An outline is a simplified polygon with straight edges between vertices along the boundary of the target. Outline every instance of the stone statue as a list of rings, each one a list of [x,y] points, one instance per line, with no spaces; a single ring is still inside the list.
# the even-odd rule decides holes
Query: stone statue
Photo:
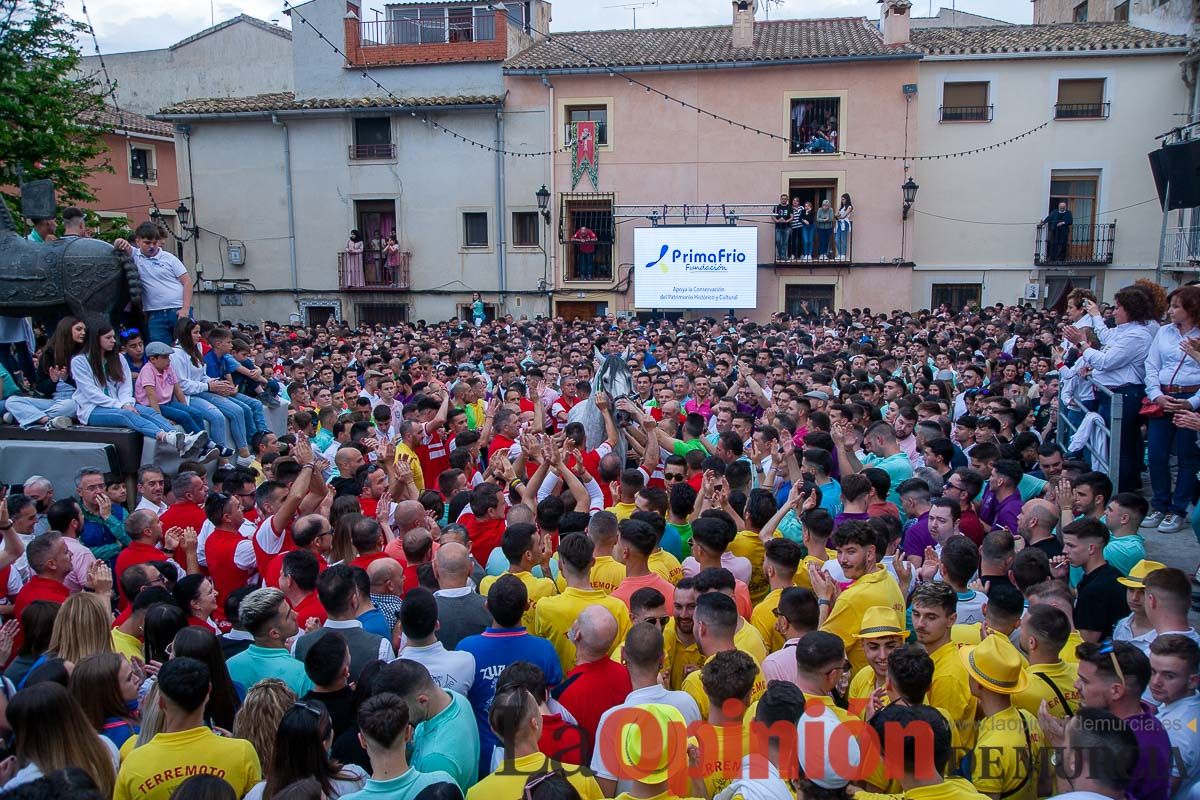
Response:
[[[112,323],[117,315],[129,302],[140,303],[141,286],[136,267],[130,257],[119,253],[109,244],[101,240],[69,236],[43,243],[29,241],[19,235],[7,205],[0,199],[0,315],[16,317],[32,316],[54,323],[67,312],[84,320],[91,330],[101,324]]]

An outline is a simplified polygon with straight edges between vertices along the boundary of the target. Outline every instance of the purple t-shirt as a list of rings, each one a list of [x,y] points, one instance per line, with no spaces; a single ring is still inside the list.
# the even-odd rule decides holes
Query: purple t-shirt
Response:
[[[980,507],[979,516],[983,522],[995,528],[1004,528],[1015,534],[1019,531],[1017,521],[1023,505],[1022,499],[1019,491],[1015,491],[1003,500],[999,502],[990,487],[985,487],[983,500]]]
[[[926,547],[933,547],[935,543],[929,531],[928,524],[928,511],[919,516],[915,522],[905,532],[902,545],[902,549],[905,554],[924,557]]]
[[[870,519],[870,515],[866,512],[843,512],[834,517],[834,532],[844,522],[852,520],[860,520],[865,521]]]
[[[1137,740],[1139,755],[1133,778],[1127,790],[1128,796],[1134,800],[1168,800],[1170,792],[1171,746],[1169,736],[1149,705],[1143,702],[1141,714],[1124,719]]]

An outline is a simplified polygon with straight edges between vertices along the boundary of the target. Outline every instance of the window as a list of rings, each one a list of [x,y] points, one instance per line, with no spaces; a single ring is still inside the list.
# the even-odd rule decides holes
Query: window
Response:
[[[386,43],[393,44],[414,44],[420,41],[419,9],[389,9],[389,24],[385,39]]]
[[[489,245],[487,212],[464,212],[462,216],[463,220],[463,246],[469,248],[484,248]]]
[[[507,24],[514,29],[518,28],[527,34],[530,34],[532,25],[530,4],[529,0],[523,0],[519,2],[506,2],[505,7],[507,11]]]
[[[391,326],[408,320],[408,304],[357,304],[355,309],[358,325],[363,326],[374,325]]]
[[[988,121],[992,119],[991,107],[988,103],[989,95],[989,83],[985,81],[976,82],[946,82],[943,86],[943,104],[941,110],[941,122]]]
[[[817,154],[838,152],[840,108],[841,99],[837,97],[798,98],[791,100],[789,111],[790,117],[790,153],[795,154]]]
[[[1074,7],[1073,12],[1073,22],[1079,23],[1088,22],[1088,0],[1084,0]]]
[[[473,15],[471,7],[462,7],[448,9],[448,26],[449,36],[448,41],[452,43],[473,41]]]
[[[571,123],[590,121],[596,122],[597,146],[605,146],[608,142],[607,120],[608,111],[607,106],[601,105],[566,106],[566,124],[563,142],[571,142],[574,136],[574,130]]]
[[[521,211],[512,213],[512,243],[514,247],[538,247],[540,243],[538,230],[539,214],[535,211]]]
[[[801,317],[830,310],[834,306],[835,294],[835,286],[831,284],[787,284],[785,288],[785,295],[784,312],[790,316]]]
[[[136,180],[155,181],[157,177],[154,165],[154,152],[151,148],[131,146],[129,159],[130,171],[130,178]]]
[[[613,253],[614,237],[613,199],[611,195],[594,195],[580,197],[564,198],[560,218],[560,241],[564,246],[564,259],[565,279],[569,281],[612,281],[614,273]]]
[[[977,308],[981,305],[982,289],[982,284],[934,284],[931,288],[931,309],[935,310],[944,304],[954,313],[961,311],[966,305],[972,305]]]
[[[354,143],[351,147],[350,158],[355,159],[388,159],[396,157],[391,134],[391,122],[389,117],[357,117],[353,119],[354,131]]]
[[[1129,0],[1125,0],[1114,7],[1113,18],[1114,21],[1123,21],[1127,22],[1129,19]]]
[[[1108,118],[1110,104],[1104,101],[1105,85],[1105,78],[1088,78],[1086,79],[1060,79],[1058,86],[1058,96],[1056,106],[1056,119],[1087,119]]]
[[[442,43],[446,41],[446,32],[445,25],[446,9],[437,7],[419,9],[419,37],[421,43]]]

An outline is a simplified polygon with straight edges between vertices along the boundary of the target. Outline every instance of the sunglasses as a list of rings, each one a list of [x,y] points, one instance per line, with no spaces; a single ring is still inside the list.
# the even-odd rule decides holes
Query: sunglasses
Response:
[[[672,473],[668,472],[664,474],[664,480],[669,481],[686,481],[686,475],[679,473]]]
[[[1115,648],[1113,640],[1109,640],[1101,646],[1097,652],[1100,655],[1109,655],[1113,668],[1122,686],[1126,683],[1126,679],[1115,654]]]
[[[641,620],[641,621],[665,628],[672,618],[670,615],[659,616],[647,617]]]

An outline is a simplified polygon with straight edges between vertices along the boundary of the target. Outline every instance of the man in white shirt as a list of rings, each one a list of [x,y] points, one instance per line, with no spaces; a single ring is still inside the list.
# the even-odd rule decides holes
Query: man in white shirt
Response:
[[[137,489],[140,498],[135,510],[147,510],[159,516],[167,510],[169,506],[162,500],[165,493],[165,477],[161,468],[153,465],[147,465],[140,468],[138,472]]]
[[[434,595],[427,589],[418,587],[411,589],[405,596],[399,612],[399,622],[407,643],[400,652],[399,657],[423,664],[438,687],[454,691],[465,696],[473,684],[476,668],[475,658],[470,652],[449,650],[437,639],[438,621],[438,606]]]
[[[1200,737],[1194,729],[1200,712],[1200,695],[1196,694],[1200,679],[1200,645],[1182,634],[1166,634],[1155,639],[1150,646],[1151,680],[1149,690],[1155,703],[1159,704],[1157,717],[1167,731],[1172,747],[1179,755],[1172,759],[1171,787],[1173,797],[1184,799],[1200,779]]]
[[[144,222],[135,230],[133,245],[122,239],[114,240],[114,248],[131,256],[137,266],[142,287],[142,307],[148,318],[148,342],[158,341],[171,346],[175,343],[174,328],[178,319],[187,317],[192,305],[193,282],[183,263],[172,254],[160,248],[162,233],[154,222]]]
[[[628,669],[633,689],[622,704],[609,709],[601,716],[597,728],[596,742],[620,741],[620,733],[615,723],[606,728],[611,716],[619,710],[647,704],[665,704],[675,707],[689,724],[701,720],[700,711],[694,699],[687,692],[664,689],[657,680],[664,666],[664,648],[662,632],[654,624],[647,622],[634,625],[627,634],[621,654],[621,659]],[[632,781],[624,780],[618,781],[616,775],[617,764],[606,764],[603,755],[607,748],[597,746],[594,750],[590,766],[606,797],[616,797],[613,791],[628,792],[632,786]]]

